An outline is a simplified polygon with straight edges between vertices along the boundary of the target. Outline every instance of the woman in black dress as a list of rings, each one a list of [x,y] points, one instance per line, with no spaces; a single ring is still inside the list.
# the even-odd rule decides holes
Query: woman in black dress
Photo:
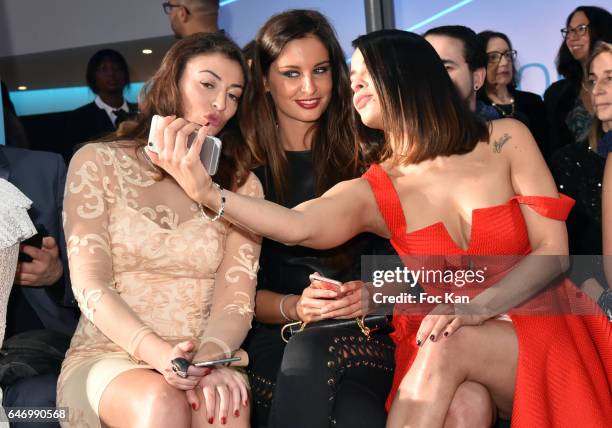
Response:
[[[511,41],[506,34],[492,31],[484,31],[478,34],[479,39],[486,51],[488,59],[485,83],[479,92],[479,99],[495,108],[501,117],[512,117],[521,121],[529,128],[542,152],[547,152],[547,129],[546,116],[544,104],[540,96],[533,93],[517,90],[517,72],[515,67],[517,51],[513,49]]]
[[[544,98],[549,126],[549,156],[554,154],[556,150],[573,143],[582,143],[583,148],[589,147],[586,142],[593,117],[592,103],[590,94],[584,83],[586,82],[585,66],[595,44],[599,40],[612,42],[612,15],[603,8],[591,6],[579,6],[567,17],[565,28],[561,29],[563,40],[558,52],[556,61],[558,74],[565,78],[552,84],[545,92]],[[582,149],[579,153],[569,153],[570,157],[586,154]]]
[[[343,307],[333,318],[350,319],[362,314],[361,304],[362,282],[353,280],[360,278],[360,255],[389,250],[389,245],[371,235],[362,235],[344,245],[326,251],[286,245],[265,239],[262,245],[256,302],[256,321],[245,344],[250,359],[249,372],[253,398],[253,426],[286,427],[289,420],[292,427],[325,428],[333,421],[339,426],[374,428],[385,424],[384,401],[390,387],[393,364],[393,346],[387,335],[377,334],[368,342],[358,330],[344,328],[308,329],[292,338],[286,347],[281,337],[281,326],[295,320],[314,322],[330,317],[321,314],[321,309],[330,299],[328,291],[318,288],[321,284],[310,282],[309,275],[315,272],[349,284],[351,292],[342,299]],[[256,37],[251,66],[253,84],[248,92],[241,127],[245,138],[260,150],[257,155],[261,165],[254,170],[263,185],[266,199],[290,207],[320,195],[340,181],[355,178],[364,170],[352,114],[349,75],[345,58],[332,28],[324,16],[314,11],[294,10],[271,17],[259,31]]]
[[[602,243],[601,196],[603,173],[606,153],[602,156],[588,141],[593,119],[593,105],[584,70],[590,54],[598,40],[612,41],[612,15],[607,11],[598,7],[582,6],[575,9],[568,17],[566,27],[562,31],[565,37],[558,56],[558,71],[566,78],[552,84],[547,90],[544,97],[548,112],[550,131],[550,143],[552,148],[557,147],[548,160],[549,166],[560,191],[577,201],[566,221],[568,233],[570,255],[593,255],[602,254]],[[581,284],[587,273],[572,277]]]

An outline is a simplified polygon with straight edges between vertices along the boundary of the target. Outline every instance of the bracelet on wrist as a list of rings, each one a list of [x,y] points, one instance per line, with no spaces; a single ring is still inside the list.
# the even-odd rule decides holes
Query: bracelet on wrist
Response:
[[[285,320],[290,321],[288,322],[294,321],[292,318],[288,317],[284,310],[284,304],[287,299],[292,296],[294,296],[294,294],[285,294],[281,299],[279,305],[279,309],[280,313]]]
[[[200,203],[198,203],[198,207],[200,212],[200,216],[205,219],[211,222],[216,221],[222,217],[224,213],[225,203],[225,198],[224,189],[220,185],[216,183],[212,183],[219,193],[220,197],[220,207],[218,213],[212,218],[208,216],[205,212],[204,206]]]

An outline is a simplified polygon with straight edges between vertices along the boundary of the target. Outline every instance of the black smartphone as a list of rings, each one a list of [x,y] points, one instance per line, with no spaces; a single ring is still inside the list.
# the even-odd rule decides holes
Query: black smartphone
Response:
[[[46,229],[43,225],[35,225],[37,233],[31,237],[25,240],[20,244],[32,246],[38,248],[42,248],[43,238],[49,235]],[[20,251],[18,257],[18,262],[32,262],[32,257],[27,254]]]

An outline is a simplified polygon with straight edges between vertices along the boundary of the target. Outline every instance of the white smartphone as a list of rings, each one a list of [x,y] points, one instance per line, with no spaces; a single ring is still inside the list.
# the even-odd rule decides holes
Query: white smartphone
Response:
[[[309,275],[309,279],[312,281],[319,281],[323,284],[322,286],[324,289],[333,291],[340,292],[340,288],[342,284],[341,282],[316,274],[312,273],[314,274]]]
[[[218,365],[225,365],[232,362],[240,361],[242,359],[239,357],[229,357],[231,358],[226,358],[220,359],[201,362],[196,362],[191,364],[197,367],[210,367]]]
[[[217,171],[221,153],[222,142],[219,138],[212,136],[206,136],[200,154],[200,160],[210,176],[214,176]],[[153,137],[159,121],[162,119],[158,114],[152,117],[148,141],[148,146],[149,150],[155,153],[159,153]],[[187,142],[187,147],[190,148],[197,135],[197,131],[193,131],[189,136]]]

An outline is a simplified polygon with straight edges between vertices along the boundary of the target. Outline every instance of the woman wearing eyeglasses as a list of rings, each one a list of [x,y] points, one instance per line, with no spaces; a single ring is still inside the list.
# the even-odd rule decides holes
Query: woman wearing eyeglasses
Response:
[[[558,62],[558,72],[566,77],[550,86],[544,95],[549,121],[549,147],[554,150],[549,153],[548,163],[560,191],[576,200],[576,204],[568,217],[567,222],[570,254],[579,255],[602,254],[602,245],[601,190],[605,157],[600,156],[589,144],[588,138],[593,118],[593,106],[585,69],[589,56],[598,40],[612,41],[612,16],[606,9],[581,5],[568,18],[566,27],[561,32],[565,39],[559,51]],[[579,284],[584,284],[592,274],[593,269],[574,269],[572,279]]]
[[[547,148],[547,125],[544,105],[541,97],[533,93],[516,90],[517,74],[515,64],[517,53],[513,48],[510,40],[506,34],[492,31],[484,31],[478,34],[478,39],[485,48],[488,58],[485,83],[479,92],[479,99],[495,108],[501,117],[512,117],[521,121],[529,128],[542,152],[545,153]]]
[[[559,49],[556,62],[558,72],[564,79],[554,83],[546,90],[544,97],[549,125],[549,155],[553,154],[555,150],[573,142],[586,142],[592,118],[592,108],[590,94],[584,86],[586,75],[584,71],[586,63],[597,40],[612,41],[612,16],[606,9],[590,6],[578,6],[567,18],[565,28],[561,29],[561,33],[564,39]]]

